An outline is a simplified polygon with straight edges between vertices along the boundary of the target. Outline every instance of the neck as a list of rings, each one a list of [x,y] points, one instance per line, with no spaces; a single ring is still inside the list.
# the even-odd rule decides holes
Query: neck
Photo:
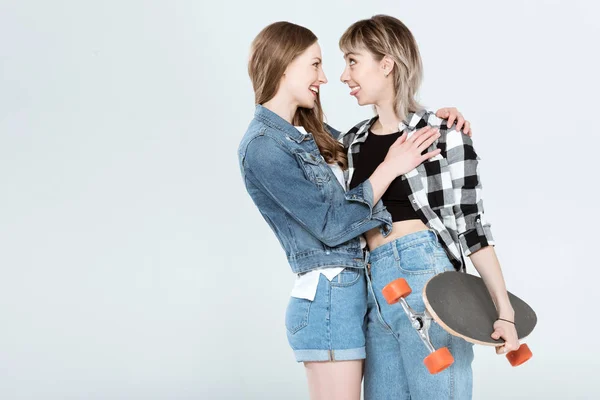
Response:
[[[284,119],[289,123],[292,124],[298,105],[281,97],[277,95],[262,105],[266,108],[275,113],[279,116]]]
[[[377,113],[379,117],[374,125],[379,134],[388,134],[398,132],[399,125],[402,120],[398,117],[396,113],[395,108],[391,102],[385,104],[379,105],[375,105]]]

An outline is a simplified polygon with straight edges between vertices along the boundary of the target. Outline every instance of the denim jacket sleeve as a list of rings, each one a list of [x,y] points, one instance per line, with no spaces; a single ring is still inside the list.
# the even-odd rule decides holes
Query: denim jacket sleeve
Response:
[[[373,205],[373,192],[371,184],[367,181],[352,190],[345,193],[344,200],[340,202],[327,201],[318,187],[305,177],[303,170],[295,156],[274,139],[267,136],[258,136],[248,144],[243,163],[246,178],[277,203],[286,213],[327,246],[334,247],[350,240],[373,228],[384,225],[388,232],[392,230],[392,219],[381,201]]]
[[[495,245],[491,230],[491,225],[485,219],[482,195],[482,186],[479,171],[479,157],[474,149],[472,139],[467,135],[452,129],[447,132],[446,156],[451,177],[455,201],[453,208],[456,221],[460,244],[463,250],[464,254],[468,256],[480,249],[489,245]]]

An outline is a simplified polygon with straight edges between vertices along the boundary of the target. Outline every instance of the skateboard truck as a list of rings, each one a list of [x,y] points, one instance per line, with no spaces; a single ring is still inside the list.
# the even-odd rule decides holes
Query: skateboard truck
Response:
[[[447,347],[444,347],[437,350],[433,347],[429,337],[429,328],[433,319],[427,310],[421,313],[414,311],[408,304],[405,298],[413,292],[405,279],[400,278],[390,283],[383,288],[382,293],[388,304],[394,304],[399,302],[410,321],[412,326],[416,331],[430,353],[424,360],[425,365],[431,374],[435,374],[444,370],[453,364],[454,359]]]
[[[417,312],[410,307],[405,298],[412,293],[412,290],[404,278],[400,278],[391,282],[383,288],[382,293],[388,304],[394,304],[399,302],[410,321],[412,326],[416,331],[430,353],[424,360],[425,365],[431,374],[436,374],[453,365],[454,359],[447,346],[436,350],[432,344],[429,335],[429,330],[432,320],[436,321],[426,307],[423,312]],[[507,353],[506,356],[512,366],[516,366],[520,365],[531,358],[532,354],[527,345],[523,343],[517,350]]]

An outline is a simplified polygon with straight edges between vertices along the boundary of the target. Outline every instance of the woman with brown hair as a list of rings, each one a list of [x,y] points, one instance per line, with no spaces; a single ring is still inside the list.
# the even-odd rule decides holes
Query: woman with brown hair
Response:
[[[380,200],[392,180],[428,159],[439,154],[439,150],[423,152],[437,138],[435,129],[424,129],[414,134],[414,139],[390,150],[383,161],[366,179],[351,190],[346,191],[343,172],[348,167],[344,147],[336,141],[338,132],[324,124],[319,97],[321,86],[327,82],[322,66],[321,51],[315,35],[309,29],[287,22],[278,22],[265,27],[253,41],[248,67],[254,90],[256,107],[254,117],[241,141],[238,151],[239,164],[246,189],[262,215],[274,232],[286,254],[291,269],[298,277],[288,304],[285,318],[288,340],[298,362],[305,362],[311,399],[359,399],[362,379],[362,361],[365,357],[364,319],[368,308],[361,233],[376,229],[384,237],[391,233],[392,219]],[[453,119],[457,116],[454,110],[442,109],[439,114],[453,113]]]

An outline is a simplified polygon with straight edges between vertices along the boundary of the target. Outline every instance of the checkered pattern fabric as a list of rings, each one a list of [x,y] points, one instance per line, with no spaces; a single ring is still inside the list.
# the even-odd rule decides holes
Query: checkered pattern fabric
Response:
[[[490,228],[491,224],[485,220],[482,196],[482,185],[478,170],[479,157],[475,151],[471,138],[455,129],[455,125],[448,127],[447,120],[440,119],[432,112],[423,110],[408,115],[406,119],[400,123],[399,131],[407,131],[409,137],[419,129],[429,125],[438,128],[441,136],[423,153],[439,148],[442,153],[426,161],[402,176],[402,181],[412,205],[420,219],[430,228],[437,232],[450,259],[457,270],[464,272],[465,265],[462,253],[468,256],[481,248],[495,244]],[[344,173],[347,190],[351,181],[361,144],[365,142],[371,127],[378,117],[363,121],[338,138],[348,151],[348,168]]]

